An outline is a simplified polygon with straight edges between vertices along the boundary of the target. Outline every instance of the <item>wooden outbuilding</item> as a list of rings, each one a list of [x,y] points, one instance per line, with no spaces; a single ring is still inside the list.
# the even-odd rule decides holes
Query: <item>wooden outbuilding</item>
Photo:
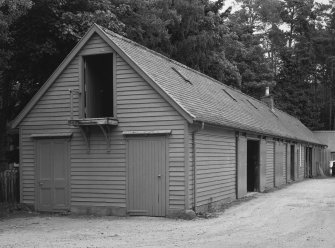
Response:
[[[20,129],[20,162],[21,202],[30,205],[38,211],[68,211],[87,214],[169,216],[179,214],[187,210],[204,211],[243,196],[252,191],[262,191],[313,175],[317,175],[317,167],[324,162],[322,154],[324,146],[299,120],[275,108],[271,96],[266,95],[263,102],[250,97],[203,74],[101,27],[95,24],[86,34],[12,123],[12,127]]]

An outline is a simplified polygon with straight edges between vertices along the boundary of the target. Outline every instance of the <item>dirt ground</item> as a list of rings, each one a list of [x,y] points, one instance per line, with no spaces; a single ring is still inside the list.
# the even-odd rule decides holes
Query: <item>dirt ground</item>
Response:
[[[30,216],[15,216],[0,219],[0,247],[249,247],[335,247],[335,177],[326,179],[312,179],[297,183],[273,192],[261,194],[257,193],[254,199],[232,206],[221,213],[215,218],[206,219],[198,218],[192,221],[161,218],[135,217],[120,218],[116,217],[105,217],[51,216],[46,215]]]

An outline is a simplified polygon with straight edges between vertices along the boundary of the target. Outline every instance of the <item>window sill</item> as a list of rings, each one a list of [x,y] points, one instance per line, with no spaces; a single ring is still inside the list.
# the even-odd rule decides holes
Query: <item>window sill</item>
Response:
[[[112,126],[116,126],[118,125],[118,121],[116,118],[110,117],[104,117],[102,118],[86,118],[76,119],[72,119],[68,121],[68,124],[74,126],[96,126],[105,125]]]

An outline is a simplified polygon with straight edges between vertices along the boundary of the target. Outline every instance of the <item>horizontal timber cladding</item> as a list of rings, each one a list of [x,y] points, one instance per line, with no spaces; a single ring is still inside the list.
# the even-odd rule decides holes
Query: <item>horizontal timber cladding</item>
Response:
[[[266,182],[266,174],[267,156],[267,144],[265,139],[261,139],[260,144],[260,176],[259,180],[260,180],[259,184],[259,188],[260,192],[263,192],[265,190]]]
[[[265,187],[266,189],[270,189],[274,187],[274,154],[275,142],[271,141],[267,141],[266,148],[266,182]]]
[[[172,130],[172,134],[168,138],[168,150],[167,163],[169,165],[167,174],[169,209],[184,209],[185,199],[184,140],[184,126],[185,120],[120,57],[116,55],[116,103],[116,108],[119,125],[111,131],[111,149],[107,149],[105,138],[97,127],[91,130],[90,147],[90,152],[78,128],[71,127],[66,123],[70,118],[70,98],[69,89],[80,89],[79,77],[80,67],[80,54],[89,54],[95,47],[102,48],[106,51],[113,52],[111,48],[97,35],[93,35],[80,52],[65,69],[26,117],[21,124],[21,132],[22,196],[22,203],[34,204],[35,198],[35,155],[34,141],[29,135],[34,134],[69,132],[73,133],[71,141],[70,152],[71,167],[70,184],[71,207],[126,207],[126,140],[122,133],[124,131],[135,131]],[[75,119],[79,117],[79,96],[74,94],[73,107]]]
[[[205,129],[195,133],[196,167],[196,198],[197,206],[200,206],[230,199],[236,199],[236,144],[234,132],[230,132],[217,129]]]

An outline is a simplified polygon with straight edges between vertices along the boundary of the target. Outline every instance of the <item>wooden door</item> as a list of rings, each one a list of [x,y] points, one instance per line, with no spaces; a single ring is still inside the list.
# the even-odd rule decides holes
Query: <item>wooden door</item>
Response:
[[[237,198],[241,198],[247,194],[247,141],[246,137],[240,136],[239,135],[237,142],[237,149],[238,153],[237,164]]]
[[[283,183],[287,183],[288,182],[287,171],[287,144],[284,144],[283,151],[283,181],[284,179]]]
[[[165,216],[166,212],[166,162],[167,158],[166,151],[166,140],[162,137],[142,137],[144,138],[129,139],[127,150],[128,178],[127,176],[128,183],[127,206],[128,214],[133,215]]]
[[[267,146],[266,157],[266,189],[269,189],[274,187],[274,177],[275,173],[274,164],[274,147],[275,143],[270,141],[271,142],[267,142],[266,148]]]
[[[68,142],[63,139],[42,139],[37,141],[37,169],[38,173],[36,186],[37,190],[37,210],[42,211],[61,211],[69,209],[69,204],[68,169],[69,165],[68,160]]]
[[[284,177],[283,174],[283,169],[284,165],[283,158],[283,153],[284,147],[282,143],[276,142],[278,143],[275,143],[275,159],[274,176],[274,183],[276,188],[282,184],[283,184]]]

